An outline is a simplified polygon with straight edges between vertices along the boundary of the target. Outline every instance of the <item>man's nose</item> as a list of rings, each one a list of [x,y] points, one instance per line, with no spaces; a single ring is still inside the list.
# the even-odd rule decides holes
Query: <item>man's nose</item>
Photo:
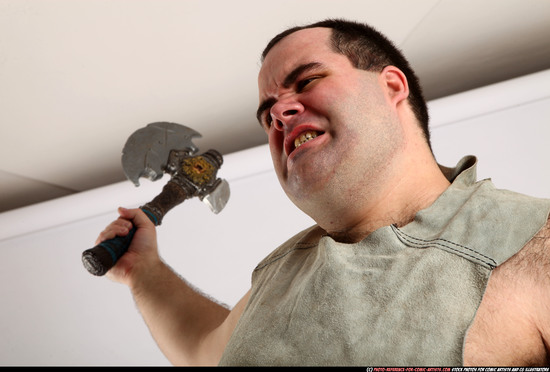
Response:
[[[289,99],[280,100],[272,106],[271,111],[271,115],[273,120],[273,124],[277,130],[284,131],[288,126],[291,120],[297,115],[304,111],[304,108],[302,104],[294,99],[288,98]]]

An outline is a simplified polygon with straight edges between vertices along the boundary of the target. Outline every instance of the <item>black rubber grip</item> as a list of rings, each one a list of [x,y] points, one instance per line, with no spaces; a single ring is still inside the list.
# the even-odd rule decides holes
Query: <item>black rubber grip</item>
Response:
[[[114,266],[118,260],[128,249],[136,231],[134,226],[127,235],[123,237],[119,236],[101,243],[94,247],[84,251],[82,254],[82,261],[86,269],[92,274],[98,276],[102,276],[106,274],[108,270]]]
[[[92,274],[98,276],[103,276],[110,270],[128,249],[135,233],[137,229],[134,226],[125,237],[117,236],[112,239],[103,242],[92,248],[85,250],[82,254],[82,261],[85,268]],[[140,208],[157,227],[160,223],[159,217],[150,211],[146,205]]]

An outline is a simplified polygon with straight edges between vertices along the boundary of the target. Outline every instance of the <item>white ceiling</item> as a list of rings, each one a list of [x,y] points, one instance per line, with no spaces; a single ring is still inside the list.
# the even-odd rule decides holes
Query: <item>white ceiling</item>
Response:
[[[0,0],[0,212],[125,180],[120,163],[121,148],[132,132],[153,121],[172,121],[192,127],[204,136],[194,142],[204,151],[213,147],[225,154],[263,144],[267,140],[254,118],[256,106],[256,76],[259,69],[259,54],[270,38],[287,27],[332,17],[339,17],[368,22],[390,37],[406,54],[419,75],[428,99],[433,99],[526,74],[550,68],[550,0],[271,0]]]

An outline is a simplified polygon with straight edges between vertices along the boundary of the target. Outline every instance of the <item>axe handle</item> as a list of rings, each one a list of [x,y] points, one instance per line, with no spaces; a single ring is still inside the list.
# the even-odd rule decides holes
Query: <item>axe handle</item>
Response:
[[[127,250],[131,242],[137,228],[133,227],[125,237],[117,236],[114,238],[103,242],[90,249],[86,250],[82,253],[82,261],[86,269],[92,274],[98,276],[102,276],[107,273],[108,270],[111,269],[118,260]]]
[[[115,265],[118,259],[128,250],[136,230],[134,226],[127,235],[123,237],[119,236],[103,242],[92,248],[85,250],[82,254],[82,261],[85,268],[92,274],[98,276],[102,276]],[[150,202],[141,207],[147,216],[156,226],[160,225],[163,217],[170,209],[179,204],[188,198],[188,193],[180,186],[174,182],[169,181],[164,187],[161,193]]]

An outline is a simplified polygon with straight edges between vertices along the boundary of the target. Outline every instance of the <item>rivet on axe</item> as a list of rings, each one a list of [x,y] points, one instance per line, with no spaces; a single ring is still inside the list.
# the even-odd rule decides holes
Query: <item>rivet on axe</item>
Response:
[[[216,177],[217,173],[223,162],[222,154],[215,150],[209,150],[201,155],[195,155],[199,150],[192,142],[192,138],[202,136],[197,132],[180,124],[165,122],[156,122],[138,130],[129,137],[123,149],[122,164],[126,177],[139,187],[139,177],[149,178],[152,182],[160,179],[164,173],[170,174],[171,178],[164,187],[161,193],[150,202],[140,207],[156,226],[160,225],[165,214],[171,209],[185,200],[197,196],[202,201],[209,206],[212,211],[217,214],[224,208],[229,198],[230,193],[227,181]],[[117,237],[103,242],[83,252],[82,259],[84,266],[91,274],[99,276],[104,275],[128,249],[136,230],[135,226],[125,237]]]

